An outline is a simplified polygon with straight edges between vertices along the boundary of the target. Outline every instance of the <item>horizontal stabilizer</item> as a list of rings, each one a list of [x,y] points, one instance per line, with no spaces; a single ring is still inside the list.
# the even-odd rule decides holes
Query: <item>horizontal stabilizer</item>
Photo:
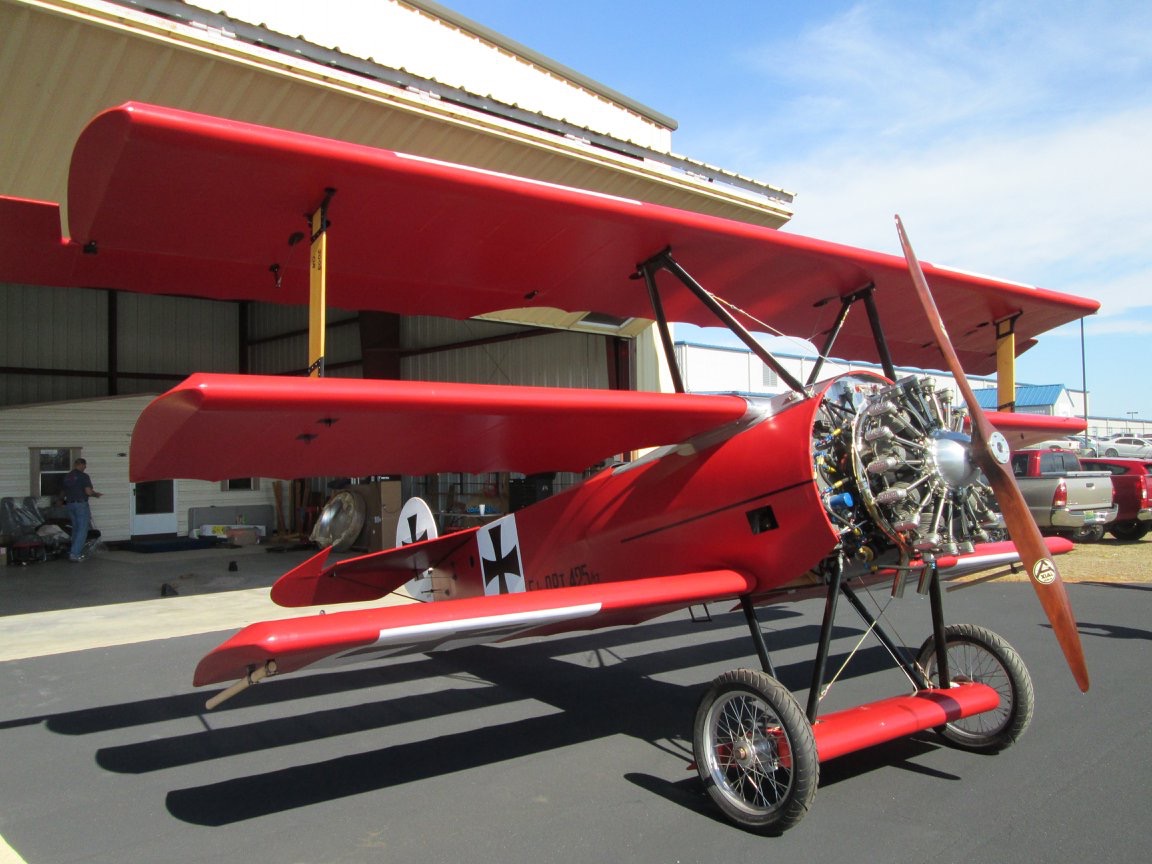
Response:
[[[282,576],[271,588],[271,599],[283,608],[370,601],[386,596],[426,570],[435,566],[470,541],[477,528],[473,528],[430,540],[349,559],[326,566],[330,546]]]
[[[734,598],[752,589],[753,579],[733,571],[722,570],[437,602],[407,604],[258,623],[248,626],[204,657],[197,666],[193,683],[198,686],[241,679],[274,661],[277,674],[294,671],[322,660],[370,660],[400,654],[426,652],[510,639],[515,637],[640,622],[679,608],[714,600]]]

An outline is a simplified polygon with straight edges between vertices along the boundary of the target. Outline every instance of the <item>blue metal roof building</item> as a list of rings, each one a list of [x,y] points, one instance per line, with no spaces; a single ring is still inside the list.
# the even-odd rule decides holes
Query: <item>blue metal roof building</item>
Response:
[[[1057,383],[1048,385],[1018,385],[1016,389],[1016,410],[1022,413],[1032,413],[1053,415],[1057,413],[1057,404],[1068,399],[1066,387]],[[981,407],[986,410],[996,410],[998,405],[996,388],[975,390],[975,394]]]

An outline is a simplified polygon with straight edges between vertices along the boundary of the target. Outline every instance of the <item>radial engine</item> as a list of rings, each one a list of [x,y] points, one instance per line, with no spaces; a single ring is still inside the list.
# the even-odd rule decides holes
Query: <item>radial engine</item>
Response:
[[[953,404],[951,392],[937,390],[931,377],[911,376],[893,383],[870,375],[850,374],[837,379],[826,389],[814,424],[812,447],[815,471],[828,516],[841,533],[841,552],[868,563],[895,549],[903,561],[918,556],[929,562],[939,556],[972,552],[975,543],[1004,539],[1005,531],[990,488],[969,454],[972,439],[964,430],[968,412]]]

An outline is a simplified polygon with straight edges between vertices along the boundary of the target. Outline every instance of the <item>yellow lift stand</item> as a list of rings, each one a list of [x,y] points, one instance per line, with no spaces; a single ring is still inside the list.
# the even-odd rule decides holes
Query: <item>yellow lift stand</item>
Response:
[[[326,279],[327,231],[329,224],[327,217],[328,207],[336,190],[328,188],[322,203],[310,218],[310,289],[309,312],[309,360],[308,377],[323,377],[325,364],[326,316]]]
[[[997,343],[997,410],[1005,412],[1014,412],[1016,399],[1015,359],[1016,353],[1015,324],[1018,313],[995,323]]]

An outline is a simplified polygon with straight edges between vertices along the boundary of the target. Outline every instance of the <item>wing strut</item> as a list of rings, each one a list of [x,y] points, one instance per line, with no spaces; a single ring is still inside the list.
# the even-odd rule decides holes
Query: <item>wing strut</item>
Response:
[[[852,307],[858,300],[864,302],[875,345],[885,374],[892,381],[896,380],[895,370],[874,298],[875,284],[870,282],[864,287],[841,299],[841,307],[835,322],[828,332],[827,338],[808,380],[809,387],[817,381],[825,360],[829,356]]]
[[[654,312],[669,370],[672,377],[675,393],[686,393],[680,368],[675,358],[675,352],[673,340],[655,279],[655,272],[660,268],[648,265],[655,259],[650,259],[638,268],[644,279],[648,290],[651,304]],[[666,248],[662,254],[669,253],[670,249]]]
[[[770,368],[794,391],[801,394],[805,393],[804,385],[787,370],[770,352],[765,349],[741,323],[716,300],[715,296],[704,288],[672,257],[670,246],[638,265],[637,269],[643,276],[653,296],[655,306],[659,306],[658,296],[655,292],[655,274],[660,270],[666,270],[674,276],[710,311],[760,359]],[[661,330],[661,335],[667,346],[671,339],[665,322]],[[669,352],[668,360],[670,368],[675,368],[674,354]],[[662,314],[662,309],[656,308],[658,322]],[[679,378],[679,369],[672,374]]]

